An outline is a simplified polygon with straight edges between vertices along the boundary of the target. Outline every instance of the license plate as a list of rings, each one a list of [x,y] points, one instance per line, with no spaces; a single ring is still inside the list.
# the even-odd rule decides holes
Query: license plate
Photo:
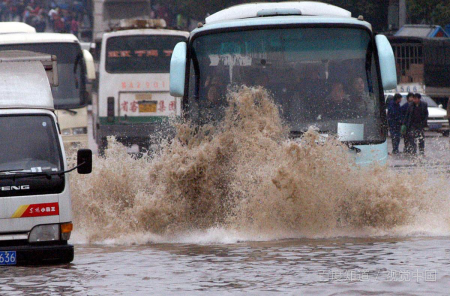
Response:
[[[140,102],[138,103],[139,107],[139,113],[155,113],[157,109],[157,102],[155,101],[151,101],[149,102]]]
[[[129,154],[135,153],[135,154],[139,153],[139,146],[135,144],[130,147],[127,147],[127,153],[131,153]]]
[[[442,128],[442,124],[430,124],[429,127],[430,130],[434,130]]]
[[[16,265],[16,251],[0,251],[0,265]]]

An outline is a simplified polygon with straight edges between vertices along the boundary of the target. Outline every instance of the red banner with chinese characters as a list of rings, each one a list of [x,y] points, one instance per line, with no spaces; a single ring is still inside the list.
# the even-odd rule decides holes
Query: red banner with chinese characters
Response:
[[[43,203],[39,204],[23,205],[19,207],[13,215],[12,218],[38,217],[43,216],[50,216],[59,215],[59,204],[56,202],[52,203]]]

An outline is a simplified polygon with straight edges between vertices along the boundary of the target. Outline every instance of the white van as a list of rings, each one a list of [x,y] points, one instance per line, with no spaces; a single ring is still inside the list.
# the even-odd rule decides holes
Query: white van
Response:
[[[58,84],[57,68],[55,56],[24,51],[1,51],[0,57],[0,127],[0,219],[0,265],[60,263],[67,263],[73,260],[74,250],[68,243],[72,229],[71,198],[67,173],[77,168],[79,173],[84,174],[90,173],[92,169],[92,152],[86,149],[78,150],[78,166],[68,171],[64,148],[54,107],[50,85],[54,86]]]

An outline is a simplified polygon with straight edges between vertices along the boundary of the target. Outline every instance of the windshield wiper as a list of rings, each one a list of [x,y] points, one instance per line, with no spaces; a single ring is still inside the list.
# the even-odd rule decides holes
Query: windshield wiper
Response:
[[[342,141],[343,144],[348,147],[348,148],[356,153],[360,153],[361,151],[362,150],[356,147],[350,142],[346,141]],[[298,138],[303,136],[305,132],[301,131],[290,131],[290,138]],[[329,134],[329,131],[316,131],[320,134]]]
[[[64,110],[74,115],[76,115],[78,112],[74,110],[66,108],[61,109]]]
[[[33,177],[40,177],[44,176],[48,179],[51,179],[52,176],[58,176],[62,177],[64,174],[69,173],[82,166],[86,163],[84,162],[83,162],[78,165],[70,169],[65,171],[47,172],[23,172],[19,174],[0,175],[0,180],[5,179],[13,179],[13,180],[22,178]]]
[[[17,179],[31,177],[35,177],[44,176],[51,180],[51,175],[57,175],[62,173],[60,172],[21,172],[23,173],[16,174],[12,174],[0,175],[0,180],[5,179]]]
[[[356,154],[361,153],[361,149],[358,148],[353,145],[352,143],[348,142],[341,142],[349,148],[349,150],[351,150],[355,152]]]
[[[290,133],[290,138],[294,138],[301,137],[307,132],[305,131],[291,130]],[[330,131],[324,130],[316,130],[317,133],[321,135],[326,135],[330,134]]]
[[[0,173],[6,173],[13,172],[24,171],[24,169],[10,169],[8,170],[0,170]]]

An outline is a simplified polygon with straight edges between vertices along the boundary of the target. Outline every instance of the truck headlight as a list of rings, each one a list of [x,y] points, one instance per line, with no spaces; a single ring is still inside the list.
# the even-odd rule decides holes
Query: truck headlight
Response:
[[[68,135],[72,135],[72,131],[69,127],[68,129],[63,129],[61,133],[63,133],[61,134],[67,136]]]
[[[34,227],[31,231],[29,237],[29,242],[40,242],[55,241],[59,240],[60,236],[60,228],[59,224],[52,224],[48,225],[39,225]]]
[[[77,127],[79,128],[74,128],[72,129],[73,135],[87,134],[87,127]]]

